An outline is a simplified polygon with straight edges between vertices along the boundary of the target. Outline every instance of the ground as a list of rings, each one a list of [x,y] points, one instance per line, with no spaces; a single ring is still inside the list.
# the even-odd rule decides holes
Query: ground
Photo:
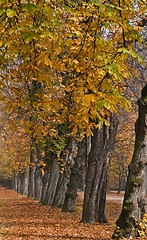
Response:
[[[106,206],[107,216],[109,223],[105,224],[100,224],[96,223],[92,224],[86,224],[80,223],[81,216],[82,210],[82,202],[83,200],[82,193],[80,193],[75,206],[75,212],[71,213],[62,213],[60,209],[53,209],[49,206],[41,204],[26,196],[22,196],[13,191],[0,186],[0,239],[16,240],[20,239],[25,240],[27,239],[40,240],[46,239],[51,240],[84,240],[88,239],[93,240],[102,240],[111,239],[111,237],[115,227],[115,222],[118,217],[120,213],[121,207],[120,201],[116,200],[117,202],[114,201],[115,197],[119,197],[115,193],[110,193],[107,197],[107,201]],[[119,196],[122,200],[122,194]]]

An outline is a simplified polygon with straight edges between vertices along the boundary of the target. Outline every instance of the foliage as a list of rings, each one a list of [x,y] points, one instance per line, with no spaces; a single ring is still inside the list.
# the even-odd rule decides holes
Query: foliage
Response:
[[[11,127],[11,122],[15,121],[15,114],[6,114],[5,112],[1,112],[0,121],[1,126],[1,130],[0,137],[1,135],[0,150],[0,176],[2,179],[13,178],[15,172],[16,176],[21,169],[22,171],[28,166],[29,162],[29,156],[30,140],[28,135],[24,130],[20,123],[18,124],[17,125],[17,129],[14,131]]]
[[[46,145],[46,138],[50,139],[50,151],[54,151],[55,154],[60,154],[66,144],[67,138],[70,137],[81,139],[85,134],[89,135],[94,126],[99,127],[104,123],[108,126],[107,116],[111,112],[115,112],[119,113],[119,107],[124,107],[128,110],[130,106],[130,102],[124,97],[124,91],[126,87],[123,80],[130,77],[132,70],[127,64],[128,56],[132,59],[139,60],[143,65],[143,60],[135,51],[133,44],[137,39],[140,45],[143,42],[139,34],[140,29],[138,15],[144,16],[146,5],[143,1],[139,1],[139,8],[134,7],[134,1],[97,1],[93,0],[85,1],[77,1],[33,0],[29,1],[23,0],[1,0],[0,7],[0,98],[3,109],[8,115],[12,115],[11,121],[8,123],[16,138],[17,128],[21,127],[20,131],[26,133],[27,138],[35,144],[42,143],[44,149]],[[61,134],[60,129],[67,124],[65,133]],[[25,144],[18,148],[18,152],[25,148]]]
[[[132,230],[131,229],[131,234],[129,235],[134,236],[130,239],[137,238],[144,238],[142,239],[146,238],[147,234],[147,215],[146,213],[142,219],[136,219],[134,216],[133,220],[133,224],[134,226]],[[123,232],[122,231],[119,227],[116,227],[116,228],[113,234],[112,239],[122,239],[127,236],[127,234]]]
[[[64,122],[68,117],[70,126],[74,125],[73,130],[73,134],[77,134],[77,126],[82,131],[89,133],[97,118],[99,119],[99,124],[106,123],[105,115],[112,111],[117,111],[117,103],[128,108],[128,102],[123,96],[123,78],[130,77],[130,70],[125,62],[128,54],[133,58],[138,58],[142,61],[139,55],[135,54],[132,42],[137,38],[141,41],[138,33],[139,27],[130,25],[130,20],[134,18],[138,13],[128,0],[127,3],[114,1],[113,3],[97,1],[62,3],[54,1],[39,1],[23,2],[12,1],[10,4],[3,0],[1,4],[1,48],[2,52],[1,59],[1,69],[7,73],[2,72],[1,83],[3,90],[6,84],[4,79],[9,79],[10,83],[10,89],[14,95],[15,101],[7,99],[7,108],[12,108],[18,111],[18,107],[22,107],[22,112],[31,110],[31,115],[35,114],[34,121],[38,120],[45,122],[50,118],[51,122],[58,121]],[[26,123],[28,130],[35,127],[35,136],[43,131],[40,123],[36,124],[31,122]],[[48,120],[48,133],[52,129]],[[25,85],[25,92],[22,92],[22,85]],[[46,85],[44,93],[44,84]]]
[[[143,237],[147,236],[147,215],[146,213],[142,219],[135,219],[134,217],[134,227],[133,231],[135,232],[135,236],[138,237]]]
[[[123,235],[122,232],[121,232],[119,227],[115,227],[117,228],[114,230],[113,236],[112,234],[112,239],[118,239],[116,240],[123,239]]]

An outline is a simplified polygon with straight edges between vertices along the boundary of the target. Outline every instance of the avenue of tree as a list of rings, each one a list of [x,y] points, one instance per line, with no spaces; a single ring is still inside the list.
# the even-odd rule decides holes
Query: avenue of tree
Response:
[[[143,219],[146,213],[146,189],[147,123],[147,85],[144,77],[146,60],[142,54],[145,44],[144,38],[141,34],[146,23],[145,11],[147,6],[145,1],[118,0],[108,1],[91,0],[87,1],[33,0],[1,0],[0,5],[0,103],[1,137],[0,154],[2,159],[0,175],[7,179],[13,179],[13,188],[21,194],[25,194],[43,203],[51,205],[55,208],[61,207],[63,211],[73,211],[78,189],[84,175],[85,178],[85,187],[82,222],[107,222],[105,207],[108,172],[118,126],[118,117],[121,107],[127,111],[131,108],[128,87],[132,90],[137,83],[136,76],[142,84],[141,96],[138,100],[139,114],[136,124],[136,133],[135,148],[131,164],[130,163],[123,208],[116,225],[121,229],[124,236],[133,235],[134,219]],[[135,91],[139,91],[136,86]]]

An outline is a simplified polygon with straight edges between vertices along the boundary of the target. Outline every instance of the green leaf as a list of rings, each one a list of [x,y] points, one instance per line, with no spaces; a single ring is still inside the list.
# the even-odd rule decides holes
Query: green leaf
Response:
[[[135,59],[137,59],[138,58],[140,62],[140,63],[145,65],[145,61],[142,59],[140,55],[132,51],[125,48],[121,48],[117,50],[119,51],[118,52],[122,53],[120,52],[126,53],[130,55]]]
[[[38,11],[38,6],[34,5],[30,3],[27,5],[28,11],[31,13],[35,13],[33,12]]]
[[[105,69],[110,69],[114,72],[116,72],[116,65],[112,64],[107,66],[106,65]]]
[[[104,102],[104,107],[108,108],[106,109],[111,109],[111,107],[109,103],[108,102]]]
[[[138,58],[141,64],[146,65],[145,61],[144,61],[140,55],[138,53]]]
[[[29,41],[33,39],[38,40],[38,35],[33,32],[26,32],[23,36],[25,41]]]
[[[0,10],[0,16],[2,16],[3,15],[5,11],[4,10]]]
[[[30,32],[28,32],[23,35],[24,37],[24,39],[25,41],[29,41],[32,37],[32,33]]]
[[[15,11],[11,9],[7,9],[7,16],[10,18],[16,15],[16,12]]]

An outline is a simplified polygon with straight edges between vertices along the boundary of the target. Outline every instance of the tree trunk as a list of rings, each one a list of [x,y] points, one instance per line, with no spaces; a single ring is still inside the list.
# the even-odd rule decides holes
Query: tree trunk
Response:
[[[25,170],[22,172],[22,184],[21,182],[22,186],[22,190],[21,194],[24,195],[28,195],[28,178],[27,169],[23,169]]]
[[[28,191],[28,196],[30,197],[34,197],[34,183],[35,185],[34,180],[35,170],[36,164],[35,166],[36,158],[36,154],[34,149],[33,148],[32,146],[30,153],[30,163],[29,176]]]
[[[109,168],[110,170],[110,162],[108,167],[107,174],[107,181],[106,192],[109,193],[110,191],[110,176],[109,178],[110,173]]]
[[[42,154],[42,152],[38,145],[36,143],[36,153],[37,159],[35,172],[34,177],[34,199],[38,201],[41,201],[42,189],[42,179],[43,175],[42,177],[44,170],[44,164]]]
[[[124,177],[124,173],[125,169],[123,167],[122,171],[120,165],[119,167],[119,174],[118,179],[119,177],[118,182],[118,189],[117,194],[120,194],[121,193],[122,185]]]
[[[41,199],[42,187],[42,173],[40,167],[39,168],[37,164],[39,163],[36,163],[36,168],[34,176],[34,199],[38,201],[42,200]]]
[[[17,179],[17,191],[20,195],[21,193],[21,173],[19,172]]]
[[[107,188],[107,184],[108,170],[108,166],[106,161],[105,164],[103,167],[103,174],[102,172],[103,178],[103,183],[100,193],[99,200],[97,197],[96,206],[96,216],[95,218],[96,222],[100,222],[105,223],[107,222],[105,211],[106,198]],[[109,160],[110,159],[106,160],[109,161]]]
[[[63,155],[64,161],[65,164],[63,173],[60,173],[60,176],[56,190],[55,199],[54,197],[53,206],[54,208],[61,207],[62,207],[65,199],[65,194],[67,190],[67,185],[69,181],[71,172],[71,165],[74,165],[76,156],[77,156],[77,142],[75,140],[71,139],[70,139],[66,150],[65,151],[65,155]]]
[[[70,168],[67,164],[67,167],[66,165],[63,173],[60,173],[60,175],[57,186],[55,195],[54,199],[53,204],[52,203],[53,208],[58,208],[62,207],[64,202],[66,190],[67,190],[67,184],[69,181],[71,170],[70,172]]]
[[[124,177],[122,183],[121,191],[125,191],[126,181],[128,173],[127,174],[128,170],[126,169],[124,173]]]
[[[19,194],[23,195],[23,173],[21,171],[19,175],[20,181],[19,179],[20,183],[20,187]]]
[[[51,160],[51,168],[50,172],[51,172],[48,183],[46,196],[45,203],[51,205],[52,205],[54,198],[57,185],[59,178],[59,169],[56,159],[53,157]]]
[[[47,165],[45,167],[44,172],[44,176],[42,178],[42,191],[41,198],[41,202],[45,204],[46,202],[47,188],[48,188],[49,180],[51,174],[48,162]]]
[[[97,222],[106,222],[105,211],[106,192],[107,172],[107,167],[114,145],[118,122],[116,116],[111,114],[110,119],[110,127],[103,125],[101,129],[100,130],[96,129],[93,130],[92,143],[91,148],[88,159],[88,166],[86,176],[86,186],[85,190],[84,199],[82,219],[81,221],[90,223]]]
[[[14,176],[14,190],[17,191],[17,173],[15,171]]]
[[[135,131],[136,135],[134,152],[133,155],[132,160],[129,166],[129,170],[126,187],[124,199],[123,206],[121,213],[116,223],[118,227],[120,227],[121,228],[124,235],[133,235],[133,228],[135,223],[134,218],[138,219],[142,219],[143,217],[147,212],[146,187],[147,188],[146,180],[147,170],[147,99],[147,83],[146,85],[142,91],[142,95],[141,99],[138,100],[139,111],[139,115],[135,125]]]
[[[62,209],[63,212],[70,212],[74,211],[74,204],[77,197],[77,193],[81,180],[82,182],[83,172],[84,168],[85,170],[86,154],[86,138],[85,138],[80,142],[78,144],[78,150],[77,155],[75,159],[75,163],[72,169],[71,170],[70,180],[68,184],[67,191],[65,195],[65,198],[64,203]]]

